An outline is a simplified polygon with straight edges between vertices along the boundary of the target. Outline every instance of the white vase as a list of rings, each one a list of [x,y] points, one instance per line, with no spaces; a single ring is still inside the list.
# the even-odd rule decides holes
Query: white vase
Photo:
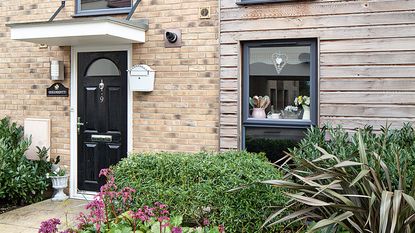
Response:
[[[255,118],[260,119],[264,119],[266,118],[265,109],[261,108],[253,108],[252,117]]]
[[[56,191],[52,199],[52,201],[63,201],[67,199],[68,199],[68,197],[63,191],[68,185],[68,176],[66,175],[62,176],[52,176],[50,177],[52,181],[52,186],[55,190]]]
[[[310,120],[310,107],[305,105],[302,105],[303,110],[304,110],[303,114],[303,118],[301,119],[306,120]]]

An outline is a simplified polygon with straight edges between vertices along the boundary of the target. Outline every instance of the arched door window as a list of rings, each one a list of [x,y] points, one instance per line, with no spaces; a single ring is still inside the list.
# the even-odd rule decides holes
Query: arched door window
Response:
[[[89,67],[87,71],[86,76],[119,76],[120,74],[120,72],[117,66],[110,60],[105,58],[101,58],[93,62]]]

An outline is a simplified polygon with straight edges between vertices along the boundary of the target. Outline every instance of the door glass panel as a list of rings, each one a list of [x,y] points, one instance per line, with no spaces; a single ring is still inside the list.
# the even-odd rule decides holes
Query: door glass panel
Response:
[[[277,128],[253,127],[245,127],[245,147],[247,151],[252,152],[258,153],[263,152],[266,156],[271,162],[275,162],[284,157],[289,148],[295,147],[300,140],[305,136],[306,129],[299,129]]]
[[[105,9],[122,8],[131,7],[131,0],[80,0],[81,10],[92,10]]]
[[[310,46],[296,45],[298,46],[277,45],[279,46],[257,47],[253,47],[249,48],[249,92],[250,102],[245,104],[249,105],[249,113],[248,118],[258,118],[276,121],[280,119],[289,120],[310,120]]]
[[[110,60],[108,59],[103,58],[95,61],[90,65],[87,71],[87,76],[119,76],[120,74],[119,70],[115,64]]]

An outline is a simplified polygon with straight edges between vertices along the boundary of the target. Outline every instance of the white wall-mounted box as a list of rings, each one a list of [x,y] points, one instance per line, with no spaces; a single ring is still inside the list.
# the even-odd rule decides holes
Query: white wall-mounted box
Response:
[[[129,78],[128,76],[131,91],[138,91],[149,92],[154,90],[155,75],[155,71],[153,69],[146,65],[134,65],[129,71],[128,69]]]
[[[34,160],[38,160],[36,145],[41,148],[43,147],[50,148],[51,132],[51,123],[50,119],[25,118],[24,123],[24,134],[26,138],[31,138],[31,144],[25,154],[28,159]],[[49,157],[49,152],[48,155]]]

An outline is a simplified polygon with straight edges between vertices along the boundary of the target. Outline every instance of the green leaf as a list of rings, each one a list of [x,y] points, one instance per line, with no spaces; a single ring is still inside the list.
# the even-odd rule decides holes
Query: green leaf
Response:
[[[393,199],[392,204],[393,202],[392,209],[392,220],[390,230],[389,232],[395,232],[395,228],[397,223],[400,209],[402,196],[402,190],[395,190],[393,195]]]
[[[354,180],[350,183],[349,187],[351,187],[359,181],[364,177],[370,172],[370,170],[364,169],[365,170],[361,170]]]
[[[316,199],[317,198],[308,197],[300,195],[288,193],[284,193],[288,196],[291,197],[296,200],[310,206],[328,206],[333,205],[333,203],[329,203]]]
[[[347,220],[353,227],[355,229],[360,233],[364,233],[362,229],[359,225],[349,218],[347,218]]]
[[[284,211],[293,206],[295,204],[293,203],[288,206],[284,208],[282,208],[269,216],[265,221],[261,227],[262,228],[266,226],[271,220],[275,218],[279,215]]]
[[[311,213],[315,208],[316,207],[309,207],[307,208],[302,210],[296,211],[276,221],[269,225],[267,226],[273,226],[271,225],[277,224],[293,219],[295,219],[303,215]]]
[[[177,227],[181,225],[183,221],[183,217],[181,216],[173,216],[175,217],[171,217],[170,224],[173,226]]]
[[[380,207],[379,224],[379,232],[382,233],[388,233],[387,228],[389,220],[389,213],[392,202],[391,203],[393,194],[392,192],[384,191],[383,190],[382,195]]]
[[[404,193],[402,193],[403,197],[408,204],[412,207],[413,211],[415,211],[415,199],[412,197]]]
[[[355,166],[362,165],[363,163],[351,161],[343,161],[333,166],[336,168],[340,168],[342,167]]]
[[[392,184],[390,174],[390,172],[386,164],[385,163],[380,157],[377,153],[374,153],[375,158],[379,161],[379,163],[384,171],[385,172],[385,176],[387,181],[389,191],[392,191]]]
[[[358,139],[358,146],[360,158],[360,160],[364,165],[368,165],[368,161],[366,153],[366,150],[362,135],[361,131],[360,129],[357,133]]]
[[[341,214],[331,219],[325,219],[321,220],[314,225],[309,231],[310,232],[314,232],[322,228],[329,226],[329,225],[338,224],[344,220],[354,215],[353,214],[353,213],[349,211],[346,212]]]

